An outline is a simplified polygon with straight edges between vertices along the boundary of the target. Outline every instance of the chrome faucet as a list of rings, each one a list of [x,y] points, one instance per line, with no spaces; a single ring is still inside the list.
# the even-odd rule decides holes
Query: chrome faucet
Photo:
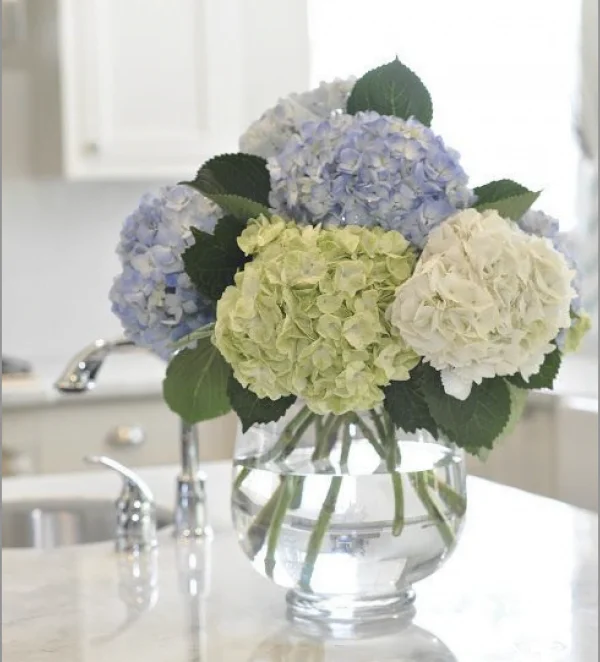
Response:
[[[112,470],[119,474],[123,480],[123,485],[121,493],[116,503],[116,551],[138,553],[153,549],[157,544],[157,528],[156,509],[153,495],[146,483],[132,471],[118,462],[106,456],[87,456],[83,459],[89,463],[103,466]]]
[[[205,476],[199,469],[199,452],[197,431],[194,426],[180,419],[180,439],[181,467],[176,486],[175,536],[184,539],[195,539],[210,536],[212,532],[207,522],[206,508]],[[136,347],[132,341],[124,339],[109,341],[99,339],[87,346],[73,357],[55,384],[55,388],[61,392],[69,394],[87,392],[95,387],[98,373],[107,357],[112,353],[130,350]]]
[[[108,355],[113,353],[131,349],[136,346],[132,341],[125,339],[119,339],[112,341],[107,341],[99,339],[84,348],[70,360],[62,374],[55,383],[55,387],[62,393],[81,393],[93,389],[96,384],[97,375]]]

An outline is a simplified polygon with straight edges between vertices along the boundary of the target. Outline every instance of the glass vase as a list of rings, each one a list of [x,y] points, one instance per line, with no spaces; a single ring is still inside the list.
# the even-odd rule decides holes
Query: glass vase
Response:
[[[298,403],[277,423],[256,425],[237,437],[232,492],[232,518],[241,546],[256,570],[287,591],[288,614],[294,619],[336,628],[390,619],[410,621],[414,613],[412,584],[434,573],[455,549],[466,511],[466,479],[463,453],[453,445],[421,431],[411,435],[397,430],[384,410],[338,415],[318,415]]]

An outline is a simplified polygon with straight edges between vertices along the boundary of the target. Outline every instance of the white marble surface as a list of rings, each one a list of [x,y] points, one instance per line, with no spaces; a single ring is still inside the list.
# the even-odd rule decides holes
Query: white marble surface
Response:
[[[469,479],[469,519],[457,552],[437,574],[417,585],[417,616],[414,627],[358,641],[335,641],[305,636],[285,621],[284,593],[254,571],[238,548],[228,517],[229,468],[223,464],[207,465],[210,507],[216,537],[206,549],[176,547],[168,529],[162,531],[153,574],[147,569],[155,559],[146,558],[144,568],[116,555],[110,543],[58,550],[52,553],[3,550],[3,661],[8,662],[361,662],[595,662],[598,658],[597,593],[597,516],[566,505],[475,479]],[[4,480],[3,501],[39,495],[114,497],[120,484],[116,476],[100,473]],[[159,504],[171,505],[175,467],[141,471],[154,490]]]

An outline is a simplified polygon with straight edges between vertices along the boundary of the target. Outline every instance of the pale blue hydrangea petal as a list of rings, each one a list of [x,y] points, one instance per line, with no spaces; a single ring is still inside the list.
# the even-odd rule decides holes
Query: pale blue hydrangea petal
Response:
[[[455,212],[472,204],[474,200],[472,192],[467,185],[468,178],[459,163],[457,152],[447,149],[441,139],[415,119],[404,120],[370,111],[354,115],[338,114],[319,122],[308,122],[302,126],[299,135],[292,136],[280,154],[267,160],[272,186],[270,202],[275,210],[300,222],[313,224],[378,226],[401,233],[416,246],[422,248],[430,231]]]
[[[295,93],[278,101],[276,105],[263,113],[259,119],[252,123],[239,140],[240,151],[266,158],[278,154],[292,136],[299,134],[301,126],[308,121],[317,121],[328,118],[334,113],[344,111],[348,97],[356,80],[353,78],[345,80],[338,79],[327,83],[323,82],[315,89],[301,93]]]
[[[212,233],[221,213],[217,206],[189,187],[179,185],[160,188],[156,193],[148,193],[143,196],[138,207],[124,222],[117,251],[122,263],[122,272],[116,278],[110,291],[112,310],[121,321],[125,335],[138,345],[150,349],[166,361],[172,353],[172,344],[196,329],[215,320],[215,305],[198,293],[184,270],[182,254],[193,242],[190,226]]]
[[[518,224],[521,229],[527,233],[542,237],[553,239],[559,234],[559,224],[558,220],[548,215],[544,212],[539,210],[529,210],[519,219]]]

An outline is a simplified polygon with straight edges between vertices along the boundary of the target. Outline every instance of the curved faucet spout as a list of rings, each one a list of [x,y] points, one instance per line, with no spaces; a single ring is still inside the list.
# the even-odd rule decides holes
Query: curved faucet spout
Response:
[[[110,341],[100,339],[87,346],[72,358],[54,385],[56,389],[64,393],[80,393],[95,388],[97,375],[108,355],[118,351],[128,350],[136,346],[132,341],[122,338]]]
[[[175,534],[178,539],[195,539],[210,537],[211,529],[207,523],[206,512],[205,476],[199,469],[199,442],[197,432],[194,426],[180,418],[181,469],[177,479],[177,493],[175,523]],[[55,389],[63,393],[70,394],[83,393],[95,387],[98,373],[107,357],[112,353],[129,350],[135,347],[135,342],[122,338],[111,341],[99,339],[86,347],[74,356],[54,384]]]

